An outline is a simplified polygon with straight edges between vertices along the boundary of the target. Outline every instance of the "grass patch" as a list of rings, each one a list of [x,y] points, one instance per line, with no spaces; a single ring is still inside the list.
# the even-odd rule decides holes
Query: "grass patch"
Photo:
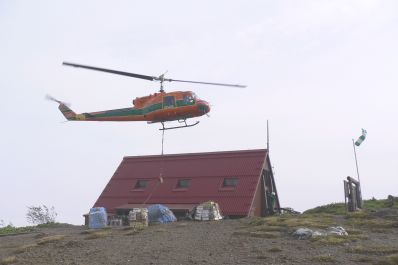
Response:
[[[53,222],[48,222],[50,223],[39,224],[35,227],[42,228],[52,228],[57,227],[61,224]]]
[[[273,252],[271,253],[280,252],[283,250],[281,248],[277,247],[273,247],[269,249],[268,248],[268,252]]]
[[[262,227],[255,230],[274,231],[281,231],[300,227],[319,228],[326,228],[334,224],[333,215],[327,214],[303,214],[301,215],[284,215],[274,216],[262,218],[251,218],[246,222],[246,226],[253,227]]]
[[[106,230],[97,230],[99,231],[95,231],[89,232],[85,239],[89,240],[94,239],[103,238],[108,236],[109,234],[110,236],[110,232]]]
[[[349,235],[362,235],[363,233],[363,231],[358,229],[346,229],[346,231],[348,234]]]
[[[125,231],[136,230],[136,228],[132,226],[126,226],[128,227],[123,227],[122,230]]]
[[[318,213],[324,214],[324,213],[336,215],[345,215],[346,213],[345,203],[332,203],[323,206],[319,206],[312,209],[307,210],[302,214],[320,214]],[[363,200],[363,209],[366,210],[372,211],[381,209],[386,208],[398,208],[398,202],[396,198],[395,200],[396,203],[391,207],[391,203],[390,201],[386,199],[382,200],[371,199],[369,200]]]
[[[366,263],[372,263],[373,261],[374,260],[369,257],[363,256],[365,257],[358,257],[351,260],[355,262]]]
[[[362,211],[352,212],[347,214],[346,217],[346,219],[354,219],[358,220],[359,218],[359,220],[371,218],[371,217],[368,211],[364,211],[364,210]]]
[[[312,261],[319,262],[335,263],[337,261],[333,256],[327,255],[318,255],[320,256],[315,256],[311,258]]]
[[[266,218],[258,217],[253,217],[246,219],[247,223],[250,226],[258,226],[266,224]]]
[[[138,234],[140,232],[136,230],[132,230],[123,234],[126,236],[129,236]]]
[[[311,240],[312,242],[316,242],[321,244],[332,245],[338,245],[351,242],[355,242],[368,239],[368,237],[367,236],[358,234],[358,235],[339,236],[339,235],[320,236],[312,237]]]
[[[7,257],[1,260],[0,261],[0,265],[3,265],[12,264],[17,262],[17,260],[15,256],[9,256],[11,257]]]
[[[357,246],[347,250],[349,251],[347,252],[353,253],[367,255],[385,255],[394,254],[398,253],[398,248],[389,247],[387,246],[378,245],[375,245],[371,246]]]
[[[32,232],[35,230],[34,227],[29,226],[25,227],[15,227],[11,225],[7,225],[9,226],[1,227],[0,230],[0,236],[3,235],[9,235],[14,234],[27,233]]]
[[[377,263],[379,265],[397,265],[398,263],[398,255],[392,255],[387,257],[386,257]]]
[[[394,205],[391,207],[391,202],[387,199],[375,200],[377,199],[372,199],[368,200],[364,200],[364,203],[363,208],[369,210],[377,210],[382,208],[398,208],[398,202],[396,198],[394,202]]]
[[[256,227],[252,230],[256,231],[273,232],[282,232],[287,231],[287,228],[286,227],[276,226],[266,226],[268,225],[264,226]]]
[[[138,233],[146,228],[143,227],[127,227],[122,230],[127,231],[129,231],[123,235],[126,235],[127,236],[139,234]]]
[[[159,228],[153,231],[157,233],[162,233],[167,232],[167,229],[163,228]]]
[[[17,254],[23,253],[37,247],[38,245],[34,243],[32,244],[30,244],[24,245],[14,250],[14,253]]]
[[[396,228],[398,227],[398,221],[387,220],[379,218],[370,218],[372,217],[364,218],[355,218],[351,217],[347,220],[346,224],[351,226],[354,227],[359,227],[368,228],[375,231],[379,229],[381,232],[385,232],[383,230],[389,229]]]
[[[112,228],[108,227],[105,227],[107,228],[97,229],[93,229],[85,230],[79,233],[85,235],[89,235],[94,234],[98,232],[106,232],[110,233],[110,229]],[[127,228],[123,228],[123,230],[128,230],[133,229],[129,227],[125,227]]]
[[[324,214],[343,215],[347,214],[346,213],[345,203],[332,203],[323,206],[319,206],[312,209],[307,210],[302,214],[320,214],[318,213]]]
[[[237,231],[233,233],[233,235],[238,236],[244,236],[260,238],[266,238],[270,239],[279,237],[281,235],[278,233],[274,233],[258,231],[250,232],[252,231]]]
[[[57,242],[63,240],[65,237],[65,235],[53,235],[51,236],[47,236],[37,240],[36,242],[38,245],[42,245],[54,242]]]

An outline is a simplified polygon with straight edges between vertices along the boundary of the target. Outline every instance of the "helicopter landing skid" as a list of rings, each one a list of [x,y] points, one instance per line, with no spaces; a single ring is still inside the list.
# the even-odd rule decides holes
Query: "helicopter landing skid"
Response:
[[[162,123],[161,121],[162,127],[161,129],[158,129],[162,131],[167,130],[173,129],[186,128],[195,126],[200,123],[198,122],[200,121],[196,121],[196,122],[192,124],[188,124],[187,125],[186,120],[182,121],[183,122],[178,121],[181,123],[185,123],[185,125],[181,126],[170,127],[166,128],[163,121]]]

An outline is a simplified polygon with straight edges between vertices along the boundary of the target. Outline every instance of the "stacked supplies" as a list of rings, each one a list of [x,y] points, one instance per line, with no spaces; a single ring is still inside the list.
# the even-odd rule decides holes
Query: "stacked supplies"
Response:
[[[195,212],[194,219],[197,220],[207,221],[210,220],[221,220],[222,218],[221,212],[219,206],[216,202],[211,201],[200,204],[196,207]]]
[[[143,228],[148,226],[148,209],[146,208],[132,208],[134,209],[130,211],[128,217],[130,226],[136,228]]]

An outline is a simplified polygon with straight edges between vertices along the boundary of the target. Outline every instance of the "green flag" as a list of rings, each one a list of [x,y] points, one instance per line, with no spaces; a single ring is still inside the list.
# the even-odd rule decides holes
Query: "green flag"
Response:
[[[355,143],[356,146],[360,146],[361,143],[365,140],[367,133],[367,131],[363,129],[362,130],[362,134]]]

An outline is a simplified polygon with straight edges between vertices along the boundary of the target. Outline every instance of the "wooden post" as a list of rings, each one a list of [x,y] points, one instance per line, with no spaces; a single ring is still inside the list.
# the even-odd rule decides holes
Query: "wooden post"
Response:
[[[360,182],[359,170],[358,165],[357,157],[356,153],[356,149],[354,139],[352,139],[353,146],[354,152],[355,161],[356,165],[356,168],[358,180]]]
[[[355,191],[355,203],[357,207],[361,209],[363,208],[363,204],[361,192],[361,187],[360,182],[348,176],[347,179],[351,182],[355,184],[355,190],[352,191]]]
[[[344,193],[345,205],[346,215],[348,211],[349,211],[347,203],[347,199],[349,195],[348,194],[348,182],[345,180],[343,180],[344,188]]]

